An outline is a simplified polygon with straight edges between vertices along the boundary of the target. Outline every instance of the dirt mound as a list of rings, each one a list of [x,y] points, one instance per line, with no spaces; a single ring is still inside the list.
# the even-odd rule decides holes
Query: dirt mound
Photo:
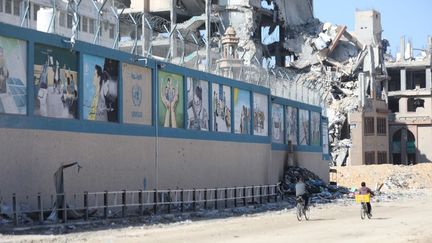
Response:
[[[342,186],[350,188],[354,187],[358,188],[363,180],[372,190],[375,190],[381,186],[382,187],[381,191],[404,189],[413,189],[432,188],[432,163],[424,163],[420,164],[407,166],[403,165],[376,165],[358,166],[332,167],[337,170],[337,182],[338,186]]]

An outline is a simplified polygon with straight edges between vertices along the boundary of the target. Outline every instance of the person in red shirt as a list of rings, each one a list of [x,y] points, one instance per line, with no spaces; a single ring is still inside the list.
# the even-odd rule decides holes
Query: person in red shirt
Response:
[[[371,189],[367,187],[365,182],[363,182],[362,181],[361,186],[358,190],[359,191],[359,195],[365,195],[370,194],[370,196],[374,196],[374,194]],[[368,214],[371,215],[371,206],[370,202],[365,203],[367,204]]]

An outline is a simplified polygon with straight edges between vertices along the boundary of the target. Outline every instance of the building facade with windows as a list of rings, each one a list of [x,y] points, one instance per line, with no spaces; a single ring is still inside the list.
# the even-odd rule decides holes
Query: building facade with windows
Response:
[[[389,109],[391,113],[389,124],[390,154],[391,161],[395,164],[411,164],[432,161],[432,151],[430,148],[432,141],[432,80],[431,65],[432,37],[428,41],[427,49],[421,51],[419,57],[413,58],[413,51],[410,43],[406,44],[404,38],[401,38],[401,49],[397,56],[396,60],[387,62],[386,65],[390,79],[388,87],[389,101]]]
[[[117,11],[110,0],[102,6],[103,1],[88,1],[36,0],[0,0],[0,22],[24,27],[34,29],[41,31],[60,35],[69,38],[73,35],[74,23],[76,21],[77,29],[75,39],[108,47],[112,47],[115,43],[116,36],[118,32],[116,16],[115,11]],[[79,5],[70,5],[74,2],[79,2]],[[74,20],[74,12],[78,13]],[[97,7],[102,9],[98,12]]]

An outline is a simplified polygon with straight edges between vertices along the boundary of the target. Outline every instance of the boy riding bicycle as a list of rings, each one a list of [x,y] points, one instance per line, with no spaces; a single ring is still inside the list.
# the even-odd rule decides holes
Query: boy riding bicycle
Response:
[[[370,194],[372,196],[374,196],[374,194],[371,189],[367,187],[365,182],[363,182],[362,181],[361,186],[358,190],[359,193],[357,194],[361,195],[365,195]],[[370,202],[366,202],[367,207],[367,211],[368,215],[372,216],[371,211],[371,206]]]
[[[305,204],[304,205],[306,210],[308,208],[309,196],[307,191],[306,186],[302,177],[298,177],[297,180],[297,182],[295,186],[296,194],[296,198],[301,197],[304,201]]]

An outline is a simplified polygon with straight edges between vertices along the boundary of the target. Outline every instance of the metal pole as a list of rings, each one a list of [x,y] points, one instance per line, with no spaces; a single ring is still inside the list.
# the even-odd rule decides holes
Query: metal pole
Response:
[[[86,190],[84,193],[84,202],[85,216],[85,220],[88,220],[89,215],[88,200],[88,193]]]
[[[105,191],[104,194],[104,217],[107,218],[108,218],[108,191]]]
[[[205,4],[206,4],[205,10],[206,14],[205,26],[206,28],[206,71],[209,72],[211,71],[211,55],[210,48],[211,28],[211,0],[206,0]]]
[[[224,194],[225,200],[225,208],[229,207],[228,206],[228,188],[225,188]]]
[[[13,210],[13,217],[14,225],[17,226],[18,224],[17,206],[16,205],[16,195],[17,194],[13,193],[13,206],[12,204]]]
[[[181,201],[181,212],[184,212],[184,191],[182,188],[180,193]]]
[[[143,191],[141,190],[139,190],[139,206],[140,216],[144,215],[143,214],[143,209],[144,211],[143,204]]]
[[[39,218],[39,223],[42,223],[43,221],[43,208],[42,203],[41,194],[39,191],[38,196],[38,202]]]
[[[217,194],[218,190],[216,187],[214,195],[215,201],[215,209],[218,209],[218,195]]]
[[[206,211],[207,207],[207,202],[208,198],[207,195],[208,191],[206,187],[204,190],[204,208]]]
[[[237,187],[235,187],[234,190],[234,206],[237,207]]]
[[[171,189],[168,189],[168,201],[169,199],[168,204],[168,213],[171,213]]]
[[[171,55],[171,59],[176,57],[177,53],[176,50],[177,46],[175,40],[175,35],[172,34],[174,31],[177,21],[176,8],[176,4],[177,0],[171,0],[170,11],[170,16],[171,26],[170,24],[171,30],[170,43]]]
[[[66,223],[67,221],[67,206],[65,193],[63,193],[63,206],[62,204],[63,208],[63,223]]]
[[[263,198],[262,199],[263,194],[262,186],[261,184],[259,189],[260,199],[260,204],[264,203],[263,202],[263,199],[262,201]]]
[[[194,187],[193,192],[193,211],[196,211],[196,190]]]
[[[145,17],[149,11],[150,3],[150,1],[148,0],[143,0],[144,4],[143,3],[142,21],[142,56],[145,56],[145,54],[147,43],[148,34],[146,33],[145,22]]]
[[[154,214],[156,214],[157,210],[158,199],[157,196],[158,196],[157,189],[154,189],[154,201],[153,199],[154,203]]]
[[[255,186],[252,186],[251,197],[252,195],[252,204],[256,203],[255,202],[255,191],[254,193],[255,189]]]
[[[126,190],[122,190],[122,217],[124,218],[126,215]]]
[[[243,189],[243,205],[246,206],[246,186],[244,186]]]

